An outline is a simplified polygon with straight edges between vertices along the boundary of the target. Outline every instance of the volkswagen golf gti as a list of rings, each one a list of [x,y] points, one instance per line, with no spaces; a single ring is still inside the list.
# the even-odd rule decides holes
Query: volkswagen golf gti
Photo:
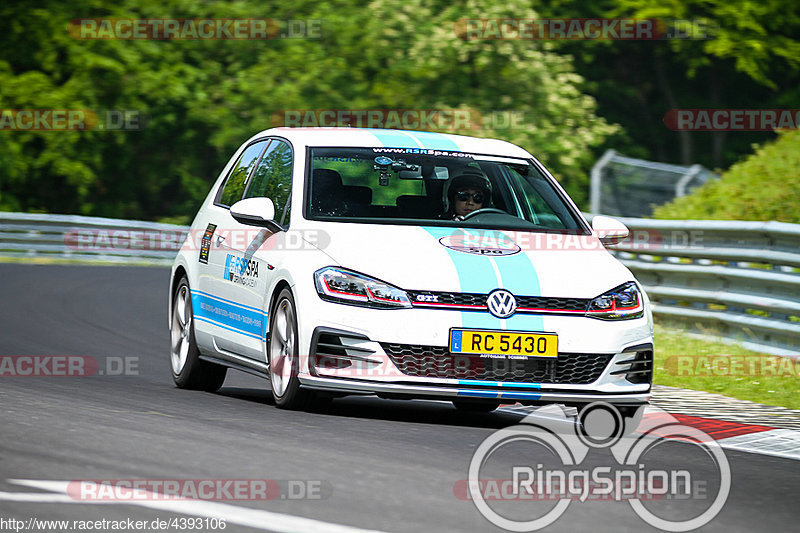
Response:
[[[345,128],[279,128],[262,131],[241,145],[223,170],[198,211],[172,267],[169,304],[172,374],[177,387],[214,391],[222,386],[228,367],[268,378],[277,407],[296,409],[343,395],[370,394],[385,398],[448,400],[462,410],[490,411],[502,404],[560,404],[579,407],[598,401],[613,405],[630,418],[649,400],[653,360],[653,321],[647,297],[632,273],[605,249],[627,237],[629,231],[620,221],[597,215],[590,224],[546,168],[528,151],[504,141],[415,131]]]

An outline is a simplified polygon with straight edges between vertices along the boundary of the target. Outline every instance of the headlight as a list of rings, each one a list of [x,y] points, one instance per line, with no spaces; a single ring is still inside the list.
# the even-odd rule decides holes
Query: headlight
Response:
[[[405,291],[380,281],[361,274],[343,269],[331,267],[326,267],[314,273],[315,283],[318,294],[322,299],[339,303],[386,309],[411,308],[411,303]]]
[[[643,316],[644,310],[643,295],[635,282],[628,282],[592,300],[587,311],[587,316],[605,320],[623,320],[639,318]]]

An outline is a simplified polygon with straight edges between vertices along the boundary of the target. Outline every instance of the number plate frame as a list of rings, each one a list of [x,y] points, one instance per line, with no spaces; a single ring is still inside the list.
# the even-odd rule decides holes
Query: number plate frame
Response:
[[[556,359],[558,355],[558,334],[551,332],[539,332],[504,330],[495,330],[471,328],[450,328],[448,342],[448,350],[453,354],[500,356],[514,358],[525,358]],[[472,344],[474,334],[492,335],[490,350],[475,350],[469,347],[465,350],[466,344]],[[546,344],[544,354],[537,351],[533,353],[524,352],[524,348],[528,338],[533,338],[534,351],[540,339],[546,339]],[[521,338],[521,350],[513,349],[513,344],[517,338]],[[502,350],[502,341],[501,336],[507,336],[508,350]],[[485,337],[479,341],[482,348],[486,347]]]

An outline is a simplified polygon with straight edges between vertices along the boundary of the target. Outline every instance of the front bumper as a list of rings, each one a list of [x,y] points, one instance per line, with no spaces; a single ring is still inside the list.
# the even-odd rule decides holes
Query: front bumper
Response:
[[[396,344],[376,342],[365,335],[337,328],[319,327],[313,331],[309,357],[301,363],[300,383],[305,388],[341,394],[375,394],[385,397],[449,399],[481,399],[528,403],[559,403],[575,405],[601,401],[621,405],[640,405],[649,401],[653,364],[652,337],[624,346],[615,353],[559,353],[558,358],[517,361],[486,359],[476,355],[450,354],[445,347]]]
[[[314,390],[348,394],[376,394],[380,396],[391,397],[449,399],[489,399],[525,403],[560,403],[570,405],[577,405],[600,401],[618,405],[633,406],[647,403],[650,399],[650,392],[616,394],[612,393],[608,394],[584,392],[566,392],[544,391],[531,387],[529,391],[515,390],[503,390],[502,386],[497,388],[469,387],[446,387],[406,383],[391,383],[349,379],[306,376],[300,378],[301,386]],[[519,387],[526,384],[510,383],[503,383],[509,386]]]

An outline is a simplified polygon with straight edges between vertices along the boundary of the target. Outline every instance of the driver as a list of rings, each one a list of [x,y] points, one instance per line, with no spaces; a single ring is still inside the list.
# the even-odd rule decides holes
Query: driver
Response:
[[[487,207],[491,204],[491,185],[488,179],[478,172],[469,169],[451,180],[447,190],[447,209],[441,218],[451,220],[463,220],[465,216],[474,211]]]

